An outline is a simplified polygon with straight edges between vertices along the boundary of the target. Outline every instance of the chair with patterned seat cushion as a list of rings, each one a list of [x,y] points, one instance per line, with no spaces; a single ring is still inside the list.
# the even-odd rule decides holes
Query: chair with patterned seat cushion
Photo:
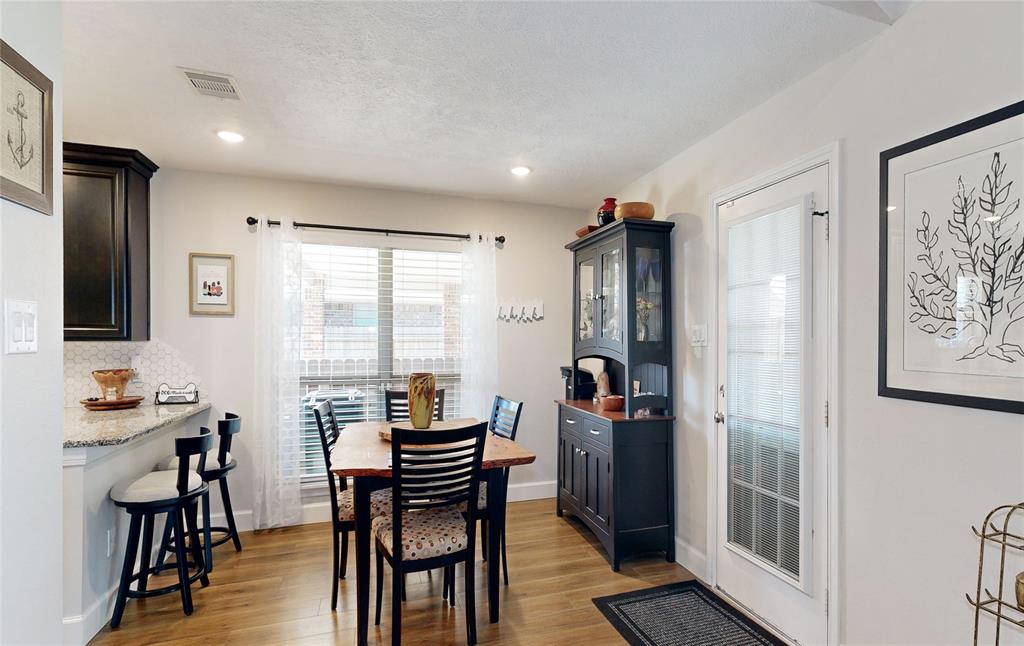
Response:
[[[203,543],[208,571],[213,571],[213,548],[232,540],[236,551],[241,551],[242,547],[235,522],[227,479],[228,473],[237,467],[237,462],[230,452],[233,436],[241,431],[241,419],[237,414],[226,412],[224,420],[218,420],[219,445],[215,458],[207,461],[205,467],[200,473],[203,480],[208,483],[218,482],[227,526],[211,526],[211,511],[209,490],[202,497],[203,533]],[[163,559],[173,548],[172,526],[168,523],[164,529],[162,544],[163,548],[158,558],[156,571],[164,569]],[[159,462],[156,469],[173,471],[178,468],[179,458],[175,454]],[[192,471],[199,471],[197,459],[194,456],[188,460]],[[211,538],[213,533],[224,534],[215,539]]]
[[[524,404],[495,395],[488,427],[492,434],[515,441],[519,422]],[[485,561],[487,553],[487,538],[488,534],[486,515],[482,513],[487,510],[487,483],[485,478],[480,484],[480,488],[478,500],[478,508],[481,513],[481,538],[482,550]],[[504,584],[509,585],[509,579],[506,552],[506,540],[504,527],[501,538],[500,552],[503,572]],[[502,474],[507,488],[510,469],[506,468]],[[447,577],[444,584],[443,590],[447,590]]]
[[[479,484],[488,423],[481,423],[466,427],[441,430],[415,430],[392,427],[392,513],[375,519],[371,525],[375,539],[377,576],[376,625],[380,625],[383,588],[384,561],[392,567],[392,645],[401,646],[402,579],[408,573],[444,568],[448,582],[449,604],[455,606],[455,565],[464,563],[467,640],[470,646],[476,643],[474,557]],[[460,512],[461,503],[467,504],[465,513]]]
[[[184,613],[191,616],[193,609],[190,584],[198,579],[205,588],[209,583],[198,528],[198,500],[209,488],[197,471],[189,468],[189,457],[197,457],[196,464],[201,469],[205,466],[206,454],[212,444],[212,436],[208,428],[201,428],[199,436],[175,439],[175,455],[185,459],[175,471],[154,471],[137,478],[122,480],[113,486],[109,495],[115,505],[124,509],[130,514],[130,520],[125,555],[110,628],[118,628],[128,599],[149,597],[180,591]],[[176,541],[174,567],[178,573],[178,582],[155,590],[148,590],[148,579],[156,570],[151,566],[153,533],[156,515],[167,514],[168,524],[173,526],[177,536],[188,536],[192,562],[187,561],[184,540]],[[139,572],[134,572],[137,559],[141,563]],[[195,568],[194,574],[189,574],[189,565]],[[132,582],[137,582],[136,590],[131,589]]]
[[[332,399],[327,396],[320,404],[311,404],[320,437],[328,483],[332,512],[332,534],[333,542],[332,611],[337,609],[339,580],[346,576],[348,556],[348,544],[349,532],[355,531],[355,520],[353,492],[349,489],[347,478],[339,478],[331,472],[331,452],[340,434],[340,430]],[[386,490],[371,492],[371,518],[390,512],[391,508],[390,492]]]

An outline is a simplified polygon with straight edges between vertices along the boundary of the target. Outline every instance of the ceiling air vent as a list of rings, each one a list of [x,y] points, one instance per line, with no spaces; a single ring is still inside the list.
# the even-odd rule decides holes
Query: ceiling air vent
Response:
[[[192,86],[199,94],[223,99],[240,100],[241,96],[232,78],[225,75],[182,69],[184,74]]]

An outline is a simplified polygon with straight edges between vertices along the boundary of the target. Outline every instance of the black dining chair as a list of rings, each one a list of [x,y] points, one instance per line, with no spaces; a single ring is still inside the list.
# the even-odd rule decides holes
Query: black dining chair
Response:
[[[401,645],[401,613],[402,579],[406,573],[445,568],[449,582],[449,604],[455,606],[455,565],[464,563],[467,640],[470,646],[476,644],[474,555],[478,497],[483,454],[488,424],[481,423],[461,428],[438,430],[410,430],[392,427],[392,513],[377,517],[372,524],[376,552],[377,586],[375,624],[380,625],[383,588],[383,565],[386,560],[392,568],[392,645]],[[459,511],[462,503],[466,504],[465,513]]]
[[[331,452],[340,434],[340,430],[332,400],[328,399],[312,407],[319,432],[328,482],[331,505],[333,548],[331,611],[337,610],[339,579],[345,578],[347,569],[349,532],[355,531],[355,509],[353,491],[348,488],[347,478],[339,478],[331,472]],[[391,492],[385,489],[371,492],[371,519],[390,512],[391,508]]]
[[[409,420],[408,394],[406,390],[385,390],[385,407],[386,421],[391,422]],[[445,388],[440,388],[435,391],[434,419],[437,421],[444,421]]]
[[[488,425],[489,432],[495,435],[515,441],[523,406],[522,402],[513,401],[497,395],[494,400]],[[482,478],[480,485],[478,504],[481,526],[481,545],[484,559],[486,561],[488,528],[487,519],[487,483],[486,478]],[[506,552],[506,536],[503,528],[500,547],[504,584],[509,585],[509,579]],[[504,484],[507,489],[510,469],[506,467],[503,471]],[[445,594],[447,590],[448,580],[445,576],[443,588]]]
[[[120,625],[127,599],[151,597],[180,591],[184,615],[192,615],[193,607],[190,585],[198,579],[205,588],[209,583],[198,527],[199,498],[208,491],[208,485],[192,466],[190,458],[197,456],[200,473],[205,466],[207,453],[213,444],[210,429],[203,427],[200,431],[200,435],[175,439],[175,454],[180,460],[175,471],[153,471],[141,477],[122,480],[111,489],[110,496],[116,506],[123,508],[131,515],[124,561],[110,625],[114,629]],[[160,514],[167,514],[168,521],[178,537],[189,536],[189,549],[192,559],[191,563],[187,560],[185,540],[175,541],[175,561],[172,565],[178,571],[178,582],[158,589],[148,590],[148,578],[158,570],[151,566],[154,518]],[[140,571],[134,572],[137,559],[140,563]],[[136,590],[131,589],[132,582],[137,582]],[[190,564],[196,572],[189,575]]]

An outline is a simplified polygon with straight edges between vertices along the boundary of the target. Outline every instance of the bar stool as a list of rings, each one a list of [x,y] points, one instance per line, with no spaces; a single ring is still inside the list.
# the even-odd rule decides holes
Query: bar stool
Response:
[[[125,509],[130,515],[130,526],[121,577],[111,621],[111,628],[118,628],[128,598],[144,598],[180,591],[184,613],[191,616],[193,609],[190,585],[198,579],[203,587],[209,584],[197,527],[198,499],[208,490],[208,486],[195,470],[189,469],[190,457],[197,456],[200,469],[205,465],[206,454],[212,445],[212,436],[209,428],[201,428],[199,436],[175,439],[175,456],[182,458],[176,471],[153,471],[141,477],[122,480],[111,489],[110,496],[116,505]],[[187,560],[184,541],[178,541],[175,546],[175,567],[178,572],[178,583],[154,590],[147,590],[148,576],[156,571],[151,567],[153,528],[156,515],[167,513],[167,523],[174,527],[178,536],[190,535],[191,564]],[[142,536],[141,567],[139,572],[134,572],[136,559],[139,555],[140,531]],[[133,581],[138,581],[137,590],[129,589]],[[190,564],[197,570],[189,576]]]
[[[194,471],[198,472],[205,483],[218,482],[226,518],[227,526],[211,526],[209,489],[202,496],[203,532],[203,544],[208,572],[213,570],[213,557],[212,548],[231,540],[237,552],[242,550],[233,514],[226,475],[237,467],[237,462],[230,453],[233,435],[241,431],[241,419],[237,414],[226,412],[224,420],[218,420],[219,445],[215,464],[211,467],[201,470],[197,467]],[[164,561],[166,554],[174,549],[175,540],[172,536],[173,525],[166,522],[156,567],[158,572],[165,568]],[[157,469],[162,471],[177,470],[179,465],[179,456],[168,456],[157,465]],[[212,533],[225,534],[214,541],[211,537]],[[189,465],[194,466],[196,461],[190,460]],[[175,531],[173,536],[179,535]]]

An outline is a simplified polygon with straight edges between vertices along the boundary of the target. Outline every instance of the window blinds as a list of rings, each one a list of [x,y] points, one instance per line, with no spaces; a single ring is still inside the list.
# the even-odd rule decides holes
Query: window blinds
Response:
[[[796,205],[731,226],[728,231],[727,356],[728,510],[728,540],[794,578],[800,577],[800,482],[802,377],[801,280],[801,206]]]
[[[433,372],[437,377],[437,388],[445,388],[445,418],[458,417],[462,341],[460,312],[462,265],[460,252],[389,247],[305,243],[302,247],[302,323],[300,380],[304,394],[302,426],[304,475],[311,478],[324,474],[323,456],[316,423],[309,404],[332,398],[340,424],[386,419],[384,390],[405,390],[410,372]]]

